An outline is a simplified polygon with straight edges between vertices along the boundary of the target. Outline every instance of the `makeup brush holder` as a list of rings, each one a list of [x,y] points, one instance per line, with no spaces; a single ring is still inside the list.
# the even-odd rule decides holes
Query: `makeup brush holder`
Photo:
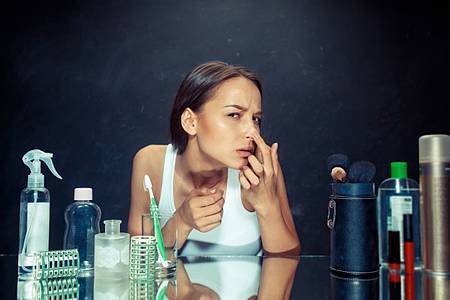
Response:
[[[363,279],[355,277],[347,277],[349,276],[341,277],[337,276],[330,272],[331,300],[348,299],[354,299],[375,300],[379,300],[379,277],[375,277],[366,279]]]
[[[332,192],[329,200],[327,221],[327,225],[330,229],[330,271],[340,276],[344,276],[371,277],[378,276],[379,263],[378,258],[378,244],[376,210],[376,200],[375,187],[373,183],[331,183]]]

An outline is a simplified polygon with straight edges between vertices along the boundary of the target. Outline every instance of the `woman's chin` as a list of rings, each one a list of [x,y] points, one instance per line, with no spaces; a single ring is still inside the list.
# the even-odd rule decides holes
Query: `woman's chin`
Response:
[[[248,159],[244,158],[240,158],[240,159],[233,162],[232,165],[229,165],[229,168],[238,169],[243,169],[241,168],[245,166],[248,165]]]

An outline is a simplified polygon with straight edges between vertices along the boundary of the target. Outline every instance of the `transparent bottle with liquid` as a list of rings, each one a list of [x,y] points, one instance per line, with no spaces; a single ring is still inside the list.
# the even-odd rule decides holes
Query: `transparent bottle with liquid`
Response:
[[[414,180],[407,177],[407,162],[391,162],[391,177],[385,180],[379,185],[377,199],[377,212],[378,228],[380,265],[386,268],[393,259],[399,263],[402,269],[404,268],[404,223],[413,226],[407,230],[412,231],[412,238],[414,245],[414,267],[419,269],[422,265],[421,255],[420,228],[420,208],[419,204],[420,194],[419,184]]]
[[[44,187],[33,187],[24,189],[21,193],[20,200],[19,252],[18,259],[18,274],[20,279],[31,279],[31,274],[33,266],[33,260],[34,254],[43,251],[48,251],[49,245],[50,197],[49,191]]]
[[[130,236],[128,233],[120,232],[120,228],[121,220],[104,220],[105,228],[105,233],[100,233],[95,235],[95,246],[94,269],[95,277],[100,277],[104,279],[113,279],[128,278],[129,270],[129,248]]]
[[[34,255],[42,251],[48,251],[49,245],[50,202],[50,191],[44,187],[45,180],[44,176],[41,172],[41,162],[44,162],[55,177],[62,179],[54,167],[52,160],[53,154],[34,149],[26,153],[22,159],[24,163],[30,170],[30,174],[28,175],[27,186],[20,194],[20,210],[19,233],[18,270],[18,276],[20,280],[31,280],[34,261]]]
[[[94,268],[94,238],[96,234],[100,232],[100,226],[101,210],[96,204],[92,202],[92,188],[75,188],[74,193],[74,200],[76,201],[68,206],[65,211],[65,219],[66,225],[63,246],[64,249],[78,249],[80,261],[80,273],[88,275]]]

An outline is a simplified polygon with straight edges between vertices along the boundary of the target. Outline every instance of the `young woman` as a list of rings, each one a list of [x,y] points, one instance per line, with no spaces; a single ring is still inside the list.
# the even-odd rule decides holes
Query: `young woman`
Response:
[[[198,66],[185,77],[179,88],[173,105],[170,123],[171,145],[149,145],[138,151],[133,160],[131,187],[131,199],[128,228],[131,235],[141,234],[141,216],[149,211],[149,199],[142,186],[144,174],[148,174],[152,180],[154,193],[159,205],[160,212],[174,215],[162,230],[173,230],[171,224],[176,224],[180,255],[254,255],[260,253],[261,247],[267,253],[298,255],[300,251],[300,244],[290,210],[284,181],[277,154],[278,144],[267,145],[260,134],[262,94],[261,84],[255,75],[246,69],[221,62],[213,61]]]

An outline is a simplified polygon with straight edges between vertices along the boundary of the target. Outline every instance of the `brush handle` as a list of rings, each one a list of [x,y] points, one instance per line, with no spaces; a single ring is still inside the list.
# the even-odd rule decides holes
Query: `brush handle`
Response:
[[[151,202],[151,206],[150,211],[152,218],[153,222],[154,232],[157,242],[157,249],[163,261],[167,260],[162,233],[159,218],[159,209],[157,205],[156,206],[156,201],[154,197],[152,197]]]

